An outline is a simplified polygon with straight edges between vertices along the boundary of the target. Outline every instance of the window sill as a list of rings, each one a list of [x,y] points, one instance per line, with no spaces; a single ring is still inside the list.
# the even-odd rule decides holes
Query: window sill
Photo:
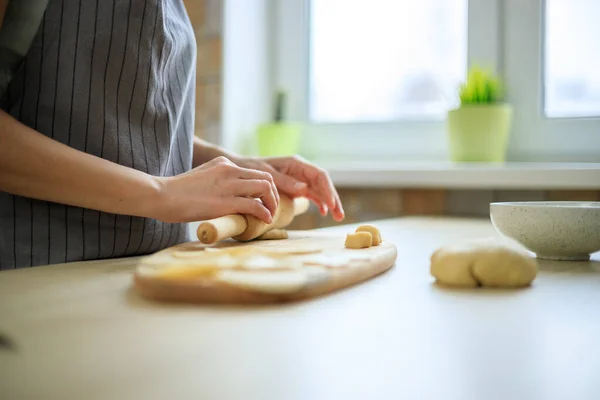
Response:
[[[485,163],[416,162],[374,162],[348,162],[338,163],[318,162],[320,166],[327,170],[337,187],[391,187],[469,189],[600,189],[600,163],[531,163],[509,162],[503,164]]]

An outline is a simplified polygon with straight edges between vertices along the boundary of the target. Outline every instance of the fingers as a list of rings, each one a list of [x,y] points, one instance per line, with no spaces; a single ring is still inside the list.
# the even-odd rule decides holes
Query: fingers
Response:
[[[224,205],[229,209],[231,209],[235,213],[246,215],[251,215],[268,224],[272,223],[272,217],[270,211],[259,200],[251,198],[243,197],[235,197],[228,200],[228,204]]]
[[[320,195],[316,194],[314,190],[309,189],[307,192],[305,197],[314,203],[317,207],[321,216],[326,216],[328,212],[328,208],[321,200]]]
[[[319,198],[322,207],[321,210],[322,215],[326,215],[328,211],[331,211],[333,219],[338,222],[344,219],[345,216],[339,196],[327,172],[311,164],[305,164],[305,168],[310,169],[304,175],[310,179],[310,191],[313,198]]]
[[[305,183],[296,179],[291,176],[281,173],[275,170],[271,173],[274,182],[279,191],[280,191],[292,198],[298,197],[306,195],[309,186]]]
[[[273,158],[268,160],[278,171],[307,183],[308,188],[307,192],[311,198],[319,207],[321,214],[326,214],[329,208],[334,219],[339,222],[344,219],[344,211],[338,194],[327,172],[320,168],[299,157],[286,157],[282,158]]]
[[[218,169],[223,177],[254,180],[264,180],[268,182],[276,200],[276,204],[279,205],[279,195],[271,174],[266,172],[253,169],[243,168],[235,164],[227,158],[223,156],[219,156],[202,165],[200,168],[204,170],[210,170],[214,168]]]
[[[341,202],[339,195],[335,189],[333,184],[331,180],[327,174],[323,172],[320,176],[320,182],[325,182],[321,184],[321,190],[327,193],[327,197],[329,201],[328,205],[331,211],[333,217],[335,221],[340,221],[344,219],[345,215]]]
[[[280,200],[278,191],[272,175],[270,173],[253,169],[243,168],[235,166],[236,170],[235,171],[236,177],[247,180],[262,180],[268,182],[274,195],[276,205],[278,205]]]
[[[243,197],[260,198],[265,207],[270,211],[270,215],[274,215],[278,205],[275,192],[271,183],[267,180],[253,179],[242,179],[235,182],[234,195]]]
[[[271,174],[262,171],[240,167],[233,163],[225,157],[218,157],[203,165],[204,168],[210,169],[214,168],[218,170],[221,175],[224,179],[223,183],[228,189],[226,191],[236,197],[260,198],[262,201],[261,207],[268,210],[270,219],[274,215],[279,204],[279,195]]]

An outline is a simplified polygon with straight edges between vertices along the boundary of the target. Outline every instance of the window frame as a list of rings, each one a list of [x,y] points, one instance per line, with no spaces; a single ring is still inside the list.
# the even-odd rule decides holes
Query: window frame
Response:
[[[507,100],[516,108],[509,150],[509,160],[514,161],[600,161],[600,118],[546,118],[543,108],[543,9],[545,0],[468,0],[468,20],[467,65],[482,64],[495,69],[504,78],[507,89]],[[308,121],[310,42],[310,0],[273,1],[272,19],[273,57],[273,87],[287,90],[287,118],[304,125],[304,138],[300,151],[309,158],[326,161],[398,159],[443,161],[448,159],[448,147],[445,121],[411,121],[343,123],[314,123]]]
[[[505,69],[504,74],[507,90],[507,98],[515,109],[511,146],[511,152],[514,159],[521,161],[583,161],[596,162],[600,160],[600,117],[548,117],[544,109],[544,34],[545,0],[530,0],[524,1],[508,0],[504,7],[504,63]]]

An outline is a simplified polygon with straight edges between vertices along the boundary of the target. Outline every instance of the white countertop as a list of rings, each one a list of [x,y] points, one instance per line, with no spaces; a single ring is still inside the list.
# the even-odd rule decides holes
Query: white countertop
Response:
[[[0,331],[15,340],[18,349],[13,353],[0,349],[0,397],[8,399],[92,399],[129,400],[139,399],[276,400],[433,399],[456,400],[598,400],[600,396],[600,254],[595,254],[592,262],[540,262],[541,271],[531,288],[512,291],[490,290],[452,290],[436,286],[429,274],[429,256],[438,246],[454,240],[496,234],[488,220],[433,218],[404,218],[375,223],[382,229],[384,238],[398,245],[398,262],[389,272],[357,286],[311,301],[279,306],[233,307],[169,305],[145,301],[129,290],[136,258],[49,266],[0,273]],[[344,235],[351,227],[343,225],[329,230]]]
[[[484,163],[417,162],[372,162],[358,161],[356,162],[319,162],[318,164],[328,171],[336,185],[342,187],[394,187],[467,189],[600,189],[600,163],[506,163],[502,164]]]

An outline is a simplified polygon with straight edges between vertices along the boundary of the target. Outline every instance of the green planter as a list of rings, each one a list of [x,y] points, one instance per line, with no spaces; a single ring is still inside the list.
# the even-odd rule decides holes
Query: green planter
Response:
[[[300,126],[288,123],[271,123],[260,125],[257,130],[257,138],[259,155],[264,157],[275,156],[289,156],[297,154],[300,136]]]
[[[449,111],[448,116],[448,126],[451,160],[457,162],[505,162],[512,121],[513,110],[509,104],[483,104],[481,105],[468,105]]]

